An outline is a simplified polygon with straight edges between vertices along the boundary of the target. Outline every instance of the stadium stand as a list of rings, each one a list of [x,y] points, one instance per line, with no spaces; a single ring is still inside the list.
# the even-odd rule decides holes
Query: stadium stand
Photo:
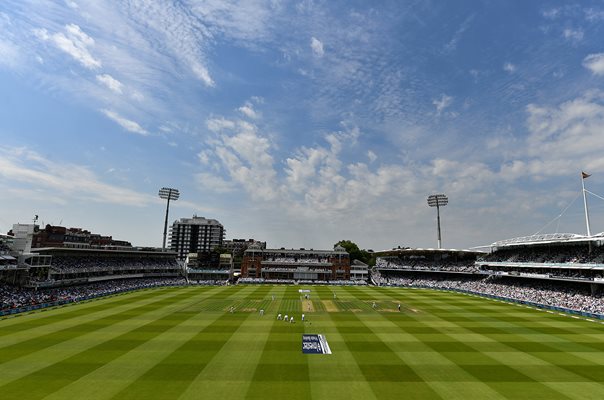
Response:
[[[351,280],[351,266],[350,257],[343,247],[337,246],[332,250],[298,249],[266,249],[252,245],[244,252],[241,270],[241,278],[265,279],[261,282],[286,282],[306,281],[321,282],[341,280],[346,281]],[[243,283],[252,281],[243,280]]]
[[[513,277],[493,278],[458,276],[416,274],[404,276],[374,277],[380,286],[400,286],[429,288],[451,290],[459,290],[488,295],[499,296],[505,298],[536,303],[551,306],[592,313],[604,314],[604,299],[601,292],[592,296],[589,289],[582,285],[574,283],[553,282],[518,279]]]
[[[456,250],[438,250],[404,249],[386,252],[378,257],[371,276],[372,283],[381,286],[406,286],[468,291],[475,293],[512,299],[585,312],[604,314],[604,302],[602,295],[604,284],[604,247],[599,239],[581,237],[577,235],[563,234],[559,235],[544,235],[513,239],[494,243],[490,253],[461,253]]]
[[[0,283],[0,311],[6,311],[15,310],[31,306],[44,305],[52,306],[56,303],[64,304],[91,298],[129,291],[155,287],[172,286],[179,286],[188,284],[184,278],[161,278],[157,279],[151,278],[149,279],[140,279],[118,280],[93,283],[68,287],[45,289],[34,289],[9,285],[5,283]]]
[[[134,249],[122,250],[59,248],[42,248],[33,250],[37,256],[49,258],[50,262],[39,265],[30,265],[27,269],[27,275],[20,280],[22,285],[33,287],[56,287],[108,280],[131,278],[166,277],[178,277],[182,275],[183,266],[176,260],[176,253],[138,250]]]

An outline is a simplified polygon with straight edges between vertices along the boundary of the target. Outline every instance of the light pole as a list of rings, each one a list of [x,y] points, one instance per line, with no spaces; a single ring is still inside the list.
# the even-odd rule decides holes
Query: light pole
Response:
[[[430,195],[427,199],[428,205],[431,207],[436,207],[437,211],[437,221],[438,243],[438,248],[441,249],[441,238],[440,217],[440,213],[439,211],[440,207],[446,206],[448,203],[448,197],[443,194],[436,194]]]
[[[167,200],[167,204],[165,218],[163,237],[162,252],[165,252],[166,239],[167,233],[167,228],[169,208],[170,200],[174,200],[174,201],[178,200],[180,194],[178,189],[169,188],[165,188],[165,187],[159,190],[159,198]]]

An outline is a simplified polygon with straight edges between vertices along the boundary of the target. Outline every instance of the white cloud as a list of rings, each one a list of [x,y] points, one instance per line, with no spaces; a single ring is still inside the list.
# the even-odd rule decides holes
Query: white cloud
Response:
[[[251,102],[247,102],[242,106],[237,109],[243,114],[249,118],[253,119],[257,119],[261,116],[259,114],[255,109],[254,111],[253,105]]]
[[[453,97],[445,94],[442,94],[440,99],[436,100],[433,100],[432,104],[436,107],[437,114],[440,115],[445,109],[451,105],[453,101]]]
[[[604,11],[592,8],[591,8],[584,10],[585,16],[585,18],[589,21],[599,21],[604,20]]]
[[[314,37],[312,37],[311,40],[311,44],[310,44],[313,54],[317,57],[323,57],[324,53],[324,49],[323,44],[321,41]]]
[[[372,163],[376,161],[378,157],[377,156],[373,151],[369,150],[368,149],[367,156],[369,160],[371,164]]]
[[[564,29],[563,34],[564,38],[570,41],[574,42],[578,42],[582,40],[584,36],[584,32],[582,30],[578,29],[573,29],[568,28]]]
[[[542,14],[545,18],[550,19],[556,19],[561,13],[561,9],[559,8],[551,8],[553,9],[545,10],[542,13]]]
[[[198,160],[204,165],[208,165],[210,161],[210,152],[206,150],[205,150],[198,153]]]
[[[224,119],[214,119],[208,122],[208,126],[213,126],[216,132],[220,132],[217,142],[214,146],[214,153],[228,174],[232,181],[242,188],[255,200],[273,200],[277,197],[276,187],[270,183],[276,181],[276,172],[273,166],[274,162],[271,152],[271,145],[268,139],[259,134],[256,126],[244,121],[231,121]]]
[[[70,24],[65,26],[65,32],[58,32],[50,35],[46,29],[35,29],[34,32],[37,37],[44,41],[49,41],[61,50],[69,55],[85,67],[89,69],[97,69],[102,66],[101,61],[93,57],[88,48],[94,47],[95,43],[94,39],[81,30],[79,26],[75,24]]]
[[[96,174],[86,167],[74,164],[57,162],[47,159],[35,152],[24,148],[16,148],[0,147],[0,177],[15,183],[28,184],[47,192],[43,197],[53,198],[58,194],[63,197],[103,203],[109,203],[134,206],[144,206],[157,202],[153,196],[137,192],[131,189],[121,187],[102,182]]]
[[[10,68],[15,68],[22,63],[22,55],[19,46],[17,45],[18,41],[11,32],[13,23],[11,19],[7,14],[0,12],[0,30],[2,33],[0,36],[0,66],[4,65]]]
[[[604,151],[604,137],[600,129],[604,124],[604,93],[598,92],[591,92],[556,106],[542,106],[531,104],[527,107],[529,135],[526,141],[525,150],[526,158],[517,161],[525,164],[532,174],[546,176],[561,176],[574,173],[582,168],[589,168],[593,171],[604,170],[604,164],[600,163],[601,155]]]
[[[213,87],[215,86],[215,82],[214,81],[211,77],[206,67],[203,66],[196,62],[194,62],[191,66],[191,68],[196,77],[202,81],[205,85],[209,87]]]
[[[236,125],[233,121],[221,117],[219,118],[211,118],[206,121],[206,125],[210,131],[217,133],[225,130],[234,129]]]
[[[122,90],[123,84],[119,81],[108,74],[104,74],[100,75],[96,75],[96,79],[102,84],[111,90],[115,92],[115,93],[122,94]]]
[[[18,46],[8,40],[4,40],[0,38],[0,65],[5,65],[12,68],[16,67],[19,63],[21,56]]]
[[[197,182],[202,186],[202,189],[212,191],[218,193],[226,193],[235,191],[236,188],[234,183],[226,181],[220,177],[214,174],[208,173],[200,173],[196,175]]]
[[[517,67],[513,64],[509,62],[506,62],[503,66],[503,70],[509,73],[514,73],[517,69]]]
[[[212,34],[220,34],[239,41],[243,44],[250,46],[255,42],[266,40],[270,33],[270,23],[272,22],[276,12],[282,7],[279,2],[271,1],[257,1],[209,0],[202,3],[191,4],[191,12],[198,18],[204,21],[207,30]]]
[[[453,51],[456,49],[459,42],[464,32],[469,28],[471,23],[475,17],[475,14],[472,14],[463,21],[463,22],[455,33],[452,38],[445,46],[445,51]]]
[[[136,122],[125,118],[121,116],[117,113],[111,110],[103,109],[102,113],[122,127],[128,131],[139,134],[145,136],[150,134],[143,128]]]
[[[583,61],[583,66],[591,71],[594,75],[604,75],[604,53],[597,53],[595,54],[591,54],[585,57]]]

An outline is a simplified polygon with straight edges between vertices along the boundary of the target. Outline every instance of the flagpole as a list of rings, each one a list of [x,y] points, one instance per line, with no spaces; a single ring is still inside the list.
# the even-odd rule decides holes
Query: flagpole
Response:
[[[588,209],[586,197],[586,192],[584,182],[586,175],[582,170],[581,175],[582,190],[584,203],[585,216],[587,232],[587,236],[591,238],[590,224],[588,212]]]

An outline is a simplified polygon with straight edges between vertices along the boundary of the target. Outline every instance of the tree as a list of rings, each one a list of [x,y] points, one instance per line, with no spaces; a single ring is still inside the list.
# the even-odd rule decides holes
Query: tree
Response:
[[[223,247],[215,246],[212,251],[213,253],[222,254],[231,254],[231,252],[225,248]]]
[[[334,245],[334,247],[339,245],[343,247],[350,255],[351,262],[355,260],[358,260],[364,263],[371,265],[372,258],[372,254],[366,250],[361,250],[356,243],[349,240],[342,240]]]

